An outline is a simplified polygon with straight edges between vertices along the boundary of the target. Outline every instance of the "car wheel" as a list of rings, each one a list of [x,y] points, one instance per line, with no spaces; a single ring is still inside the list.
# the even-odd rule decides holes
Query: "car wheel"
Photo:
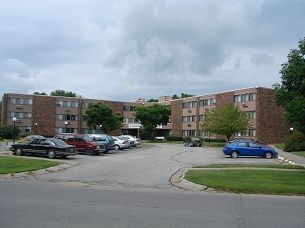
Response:
[[[115,145],[114,148],[116,151],[119,150],[120,150],[120,146],[119,145]]]
[[[89,154],[90,156],[93,155],[93,151],[92,148],[87,148],[86,152],[88,156]]]
[[[48,158],[53,159],[56,157],[56,154],[54,150],[49,150],[47,154]]]
[[[232,151],[230,155],[231,157],[235,159],[238,158],[238,152],[236,151]]]
[[[15,155],[20,156],[24,153],[23,152],[21,148],[16,148],[14,152]]]
[[[271,152],[269,151],[265,153],[264,156],[265,158],[270,159],[273,157]]]

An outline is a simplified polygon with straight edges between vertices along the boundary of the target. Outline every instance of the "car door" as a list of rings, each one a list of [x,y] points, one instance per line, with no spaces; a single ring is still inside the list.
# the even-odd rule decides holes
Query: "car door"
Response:
[[[85,141],[82,137],[76,136],[75,139],[75,145],[77,148],[77,150],[82,152],[86,151],[87,147],[87,145]]]
[[[249,149],[250,149],[248,145],[248,142],[238,142],[237,145],[237,149],[240,157],[241,156],[249,156],[249,152],[250,154]]]
[[[31,153],[40,154],[38,155],[45,154],[46,152],[46,146],[44,145],[46,141],[46,139],[36,139],[32,145],[31,143]]]
[[[250,155],[248,156],[263,156],[263,152],[260,145],[254,142],[248,142],[249,146],[249,151]]]

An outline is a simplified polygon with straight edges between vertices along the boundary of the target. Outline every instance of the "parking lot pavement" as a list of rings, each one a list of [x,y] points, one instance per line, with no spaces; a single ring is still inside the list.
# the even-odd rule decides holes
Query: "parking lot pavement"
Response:
[[[17,177],[27,179],[33,178],[46,181],[72,183],[83,183],[104,186],[129,188],[164,189],[170,190],[180,188],[195,191],[206,189],[203,186],[194,184],[185,180],[184,175],[185,171],[197,165],[220,164],[275,164],[285,162],[305,165],[305,158],[294,155],[290,153],[279,151],[279,158],[275,159],[252,158],[244,157],[233,159],[223,154],[222,148],[204,147],[187,147],[177,144],[155,144],[151,146],[121,151],[114,151],[110,153],[99,156],[78,155],[69,157],[66,159],[55,159],[66,164],[46,170],[39,170],[34,172],[30,172],[31,177],[26,173],[13,176],[11,178]],[[1,149],[0,155],[8,155],[12,154],[8,149]],[[30,158],[34,156],[24,156]],[[47,159],[41,158],[37,157],[37,159]]]

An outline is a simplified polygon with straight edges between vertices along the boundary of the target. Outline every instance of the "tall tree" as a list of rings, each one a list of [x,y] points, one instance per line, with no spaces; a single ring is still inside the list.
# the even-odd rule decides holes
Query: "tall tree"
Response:
[[[56,90],[51,92],[50,95],[51,96],[57,96],[72,97],[77,97],[76,93],[74,93],[70,91],[67,91],[58,89]]]
[[[159,125],[166,125],[169,121],[170,116],[171,112],[170,107],[160,104],[153,104],[155,105],[147,106],[141,106],[137,107],[135,111],[136,111],[135,115],[136,119],[141,121],[141,123],[143,126],[143,131],[153,139],[155,137],[156,131],[156,127]]]
[[[112,109],[107,105],[104,103],[90,103],[85,113],[85,119],[89,128],[94,129],[100,129],[105,132],[109,134],[111,131],[119,129],[123,121],[123,117],[122,114],[118,113],[113,113]]]
[[[183,98],[195,96],[190,94],[185,93],[181,93],[181,96],[176,95],[176,94],[172,96],[172,98],[173,100]]]
[[[32,94],[37,95],[48,95],[44,92],[35,92]]]
[[[287,120],[293,125],[293,127],[304,134],[305,134],[305,70],[305,38],[304,38],[298,42],[298,49],[292,49],[288,55],[288,61],[282,64],[282,67],[280,71],[282,80],[280,84],[274,84],[275,92],[275,98],[278,105],[284,107]]]
[[[241,111],[238,107],[233,104],[229,104],[215,109],[212,109],[206,113],[205,117],[201,125],[202,129],[209,132],[226,136],[228,141],[232,135],[236,133],[245,131],[251,126],[249,117],[246,113]]]

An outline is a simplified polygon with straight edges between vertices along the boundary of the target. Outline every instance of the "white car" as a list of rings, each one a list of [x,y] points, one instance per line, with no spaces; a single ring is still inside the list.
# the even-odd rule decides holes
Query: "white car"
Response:
[[[118,136],[114,136],[112,137],[114,140],[114,149],[117,150],[127,149],[131,147],[130,143],[127,139],[123,139]]]
[[[129,141],[131,146],[135,147],[141,144],[141,140],[133,136],[129,135],[122,135],[118,138],[127,140]]]

